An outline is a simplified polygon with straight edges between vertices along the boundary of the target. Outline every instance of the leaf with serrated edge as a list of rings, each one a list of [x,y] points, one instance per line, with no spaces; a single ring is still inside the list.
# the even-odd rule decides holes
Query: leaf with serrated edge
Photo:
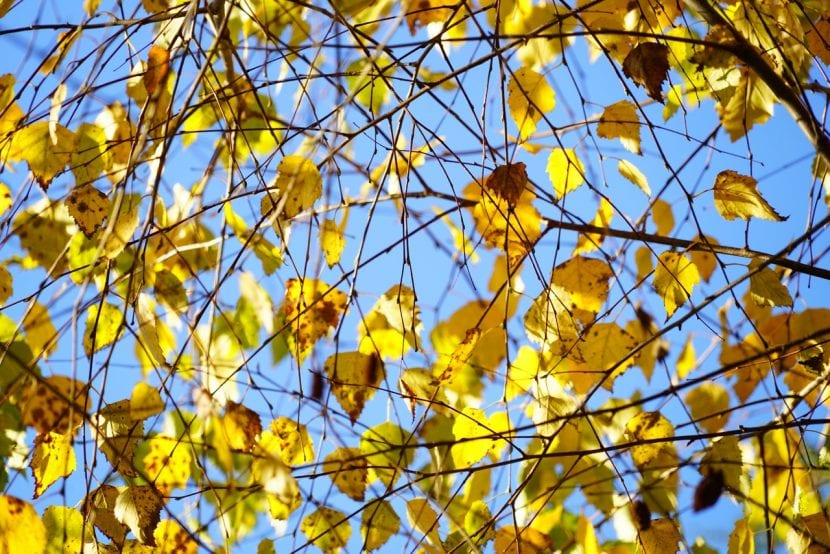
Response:
[[[776,212],[757,190],[757,180],[750,176],[743,175],[732,170],[724,170],[717,175],[714,187],[714,202],[717,210],[723,218],[730,221],[739,218],[747,220],[753,217],[774,221],[783,221],[787,219]]]

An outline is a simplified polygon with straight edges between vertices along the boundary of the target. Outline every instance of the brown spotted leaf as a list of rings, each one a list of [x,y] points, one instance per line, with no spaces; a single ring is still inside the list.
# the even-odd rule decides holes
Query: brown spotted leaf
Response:
[[[130,486],[121,491],[116,500],[113,512],[117,520],[128,527],[142,544],[155,546],[154,532],[160,520],[160,513],[165,501],[152,486],[144,485],[142,486]]]
[[[110,201],[106,195],[93,186],[88,184],[75,188],[70,194],[66,201],[69,213],[83,233],[89,238],[99,229],[110,210]]]
[[[64,376],[56,375],[33,382],[24,392],[21,399],[21,417],[24,424],[35,428],[40,435],[53,432],[66,434],[78,428],[83,422],[84,414],[88,407],[87,386],[80,381]]]
[[[650,97],[660,102],[664,102],[662,91],[662,85],[668,76],[669,65],[668,56],[669,50],[665,45],[654,42],[645,42],[640,44],[628,53],[623,63],[623,72],[639,86],[644,86]]]

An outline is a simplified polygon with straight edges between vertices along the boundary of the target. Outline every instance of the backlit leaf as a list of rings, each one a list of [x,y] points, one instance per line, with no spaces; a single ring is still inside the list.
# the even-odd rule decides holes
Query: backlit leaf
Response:
[[[143,458],[146,474],[158,491],[164,495],[168,495],[175,489],[185,487],[190,476],[192,457],[188,445],[179,441],[174,437],[159,435],[148,440],[149,451]]]
[[[189,532],[181,526],[178,522],[168,519],[164,519],[159,522],[154,532],[154,536],[157,552],[160,554],[197,554],[199,550],[199,545]]]
[[[154,532],[160,520],[160,513],[165,501],[152,486],[147,485],[135,486],[127,486],[120,492],[116,500],[113,512],[117,520],[128,527],[141,543],[151,546],[155,546]]]
[[[312,207],[314,203],[322,194],[322,178],[316,166],[312,160],[296,155],[291,155],[283,158],[278,167],[278,174],[273,188],[269,190],[262,200],[262,214],[267,215],[274,211],[281,219],[290,220],[302,212]]]
[[[520,139],[524,140],[535,131],[537,124],[544,114],[554,109],[555,105],[555,94],[544,76],[529,68],[523,67],[514,71],[507,85],[508,97],[507,101],[513,120],[518,127]]]
[[[146,70],[143,76],[143,83],[148,96],[152,97],[158,92],[164,88],[169,72],[170,52],[161,46],[154,44],[149,48]]]
[[[743,470],[742,452],[736,437],[732,436],[726,436],[713,439],[701,461],[700,468],[700,474],[705,475],[715,472],[720,472],[723,476],[725,485],[736,491],[743,490],[742,480]]]
[[[644,554],[676,554],[679,550],[678,543],[682,541],[682,537],[677,528],[675,522],[670,519],[664,518],[651,521],[651,526],[647,529],[639,531],[640,542]]]
[[[120,400],[103,407],[91,417],[91,424],[94,436],[98,447],[104,454],[113,468],[126,477],[131,477],[136,475],[133,457],[139,440],[144,437],[144,426],[142,421],[131,419],[131,400]]]
[[[67,553],[83,551],[84,543],[90,543],[94,542],[91,523],[85,526],[83,516],[78,510],[65,506],[53,505],[45,509],[42,518],[47,532],[47,552],[63,552]]]
[[[612,139],[619,138],[624,148],[633,153],[641,155],[640,138],[640,121],[635,105],[626,100],[622,100],[605,108],[597,126],[597,135],[602,138]]]
[[[678,307],[684,304],[690,297],[694,287],[700,280],[698,270],[688,257],[681,253],[667,251],[658,255],[658,262],[654,274],[654,285],[657,292],[663,299],[668,318],[672,315]]]
[[[766,122],[773,114],[776,97],[767,84],[753,72],[744,68],[737,86],[731,90],[731,95],[724,94],[725,97],[715,105],[724,129],[728,132],[730,139],[734,142],[741,138],[754,126]]]
[[[70,155],[70,167],[75,178],[75,189],[83,188],[99,178],[102,174],[112,166],[112,156],[107,146],[107,137],[103,128],[95,124],[83,122],[79,125],[76,131],[77,141],[77,147]]]
[[[380,112],[390,95],[390,77],[396,67],[387,57],[381,56],[374,60],[363,58],[357,59],[346,68],[347,75],[346,82],[348,89],[360,103],[376,114]]]
[[[13,293],[13,280],[11,275],[4,265],[0,265],[0,306],[4,305]]]
[[[257,231],[250,229],[244,219],[235,212],[229,202],[225,202],[223,210],[227,224],[233,231],[239,241],[246,247],[251,249],[262,264],[264,272],[269,275],[274,273],[282,264],[282,254],[279,248],[264,237],[261,230]]]
[[[677,359],[676,366],[676,371],[678,378],[683,379],[696,367],[696,354],[694,344],[691,335],[688,335],[686,340],[682,349]]]
[[[413,449],[415,441],[406,430],[390,422],[385,422],[366,430],[362,435],[360,442],[360,450],[366,457],[369,469],[369,482],[379,479],[384,485],[389,486],[396,481],[401,474],[400,468],[406,468],[411,462],[414,455]]]
[[[57,174],[63,170],[70,161],[72,152],[76,150],[77,140],[76,135],[61,125],[57,125],[54,131],[54,139],[50,129],[50,122],[42,121],[27,126],[15,133],[8,156],[13,161],[26,161],[31,172],[40,185],[46,189]]]
[[[38,302],[34,302],[30,307],[23,319],[23,327],[26,333],[25,340],[27,344],[33,352],[39,353],[40,356],[45,359],[56,349],[58,333],[53,324],[47,308]]]
[[[760,194],[757,189],[757,180],[750,176],[743,175],[731,170],[720,171],[716,178],[714,188],[714,197],[715,207],[723,218],[730,221],[738,217],[747,221],[753,217],[774,221],[783,221],[787,219],[776,212],[772,207]]]
[[[576,247],[574,250],[574,255],[592,252],[598,249],[602,244],[604,240],[604,235],[597,233],[580,233],[578,237]],[[605,198],[601,198],[596,214],[590,223],[594,226],[602,228],[608,228],[615,212],[613,205]]]
[[[523,195],[528,184],[528,177],[525,164],[521,162],[513,164],[499,165],[485,181],[484,188],[491,194],[498,198],[506,200],[508,206],[514,207],[519,201]]]
[[[319,239],[327,264],[330,268],[339,263],[341,256],[346,244],[344,234],[344,229],[340,226],[332,218],[323,220],[319,229]]]
[[[584,183],[585,168],[573,149],[554,148],[551,152],[548,159],[546,170],[553,185],[554,190],[557,196],[561,197],[570,192],[576,189]]]
[[[358,419],[365,405],[374,395],[377,388],[384,379],[386,374],[383,362],[374,354],[365,354],[358,352],[343,352],[329,357],[325,363],[325,371],[330,383],[332,392],[348,415],[353,423]]]
[[[464,340],[454,349],[445,366],[439,362],[434,369],[438,382],[443,383],[453,383],[458,375],[464,367],[470,360],[477,345],[481,337],[481,330],[477,328],[471,328],[466,331]]]
[[[352,532],[348,517],[340,511],[325,507],[320,507],[314,512],[306,516],[302,521],[300,528],[309,541],[320,549],[326,554],[337,554],[347,545]]]
[[[318,341],[337,325],[346,308],[348,301],[346,294],[337,289],[331,288],[321,280],[313,279],[289,279],[286,283],[285,296],[282,311],[290,327],[289,352],[301,363]]]
[[[718,265],[716,256],[709,251],[695,249],[689,253],[692,261],[698,269],[700,274],[704,281],[709,282],[710,279]],[[720,244],[715,239],[709,236],[705,236],[705,244],[716,245]],[[704,242],[699,236],[698,240]]]
[[[580,256],[576,256],[557,266],[552,272],[551,282],[564,290],[569,294],[571,303],[569,307],[573,310],[583,310],[592,313],[590,320],[600,310],[608,295],[610,285],[609,281],[615,274],[608,264],[601,260]]]
[[[36,205],[19,213],[14,221],[14,226],[22,248],[27,251],[28,256],[38,265],[45,269],[52,275],[57,275],[65,269],[67,263],[64,254],[64,250],[70,239],[67,229],[71,221],[65,206],[57,204],[47,207]]]
[[[83,417],[88,408],[89,402],[86,385],[80,381],[62,375],[54,375],[43,379],[36,380],[26,388],[20,401],[21,409],[21,418],[24,425],[34,427],[39,434],[46,434],[50,432],[61,434],[68,434],[75,431],[83,422]]]
[[[761,259],[755,258],[749,263],[749,271],[753,272],[750,276],[750,291],[751,297],[756,304],[760,306],[782,306],[793,307],[793,300],[786,286],[781,283],[780,276],[774,271],[767,266],[759,270],[757,269],[762,263]]]
[[[7,185],[3,183],[0,183],[0,215],[3,215],[11,206],[13,202],[11,191]]]
[[[31,554],[45,552],[47,538],[46,529],[40,517],[32,505],[15,497],[7,495],[0,495],[0,551],[9,553],[22,552]]]
[[[525,315],[525,330],[529,339],[542,346],[548,346],[557,341],[575,339],[578,335],[578,321],[575,317],[571,308],[574,304],[569,293],[561,287],[556,285],[550,285],[535,299]]]
[[[258,437],[262,431],[262,427],[260,418],[258,414],[252,410],[241,404],[228,400],[225,409],[225,413],[222,422],[224,432],[229,446],[232,450],[250,452],[255,445]]]
[[[506,526],[498,529],[496,533],[494,547],[495,551],[504,554],[544,554],[553,550],[553,541],[548,535],[532,527],[527,527],[518,529],[512,526]]]
[[[165,404],[161,397],[159,390],[140,380],[133,388],[130,400],[130,418],[135,421],[143,420],[161,413],[165,409]]]
[[[361,534],[363,538],[365,549],[370,552],[377,550],[384,546],[392,536],[396,535],[400,528],[400,518],[387,500],[375,500],[370,503],[362,510],[361,519]]]
[[[729,409],[729,395],[726,389],[718,383],[710,382],[704,382],[686,394],[685,403],[690,409],[693,418],[701,427],[710,433],[716,433],[724,427],[728,419]]]
[[[87,519],[93,522],[96,527],[116,545],[123,544],[128,528],[117,519],[114,512],[119,491],[115,486],[105,484],[91,492],[84,500],[82,511]]]
[[[659,102],[663,102],[662,87],[663,82],[668,78],[669,62],[668,58],[669,48],[662,44],[654,42],[642,42],[629,52],[623,63],[623,72],[639,86],[644,86],[650,97]]]
[[[272,421],[268,430],[264,431],[260,440],[260,445],[283,460],[285,464],[291,466],[310,463],[314,460],[314,447],[306,427],[285,416],[280,416]]]
[[[86,327],[83,339],[83,346],[87,357],[113,343],[120,337],[124,330],[122,309],[112,304],[104,302],[100,304],[93,304],[88,310],[86,322]]]
[[[421,498],[415,498],[407,502],[406,507],[406,514],[410,525],[417,533],[420,542],[420,537],[425,537],[428,543],[436,547],[441,544],[438,532],[438,515],[430,505],[428,500]]]
[[[69,476],[75,470],[76,464],[75,454],[72,443],[72,434],[49,432],[40,434],[35,439],[35,444],[30,465],[35,482],[34,498],[40,497],[47,488],[60,478]]]
[[[635,338],[615,323],[596,323],[586,330],[579,345],[579,349],[588,369],[584,373],[592,372],[601,375],[607,375],[602,382],[606,390],[611,390],[615,378],[624,373],[626,369],[634,364],[634,357],[630,355],[637,343]]]
[[[730,533],[728,545],[728,554],[755,554],[754,533],[746,518],[736,521],[734,530]]]
[[[807,32],[806,37],[807,44],[810,52],[821,60],[824,64],[830,64],[830,21],[825,16],[812,25]]]
[[[670,422],[658,412],[643,412],[630,419],[626,424],[626,436],[631,442],[649,441],[661,439],[669,439],[674,436],[674,428]],[[634,463],[640,468],[645,467],[663,451],[674,451],[674,445],[672,441],[668,440],[664,442],[651,442],[644,444],[636,444],[631,447],[631,453]]]
[[[324,458],[323,471],[330,477],[337,488],[351,499],[362,502],[367,485],[368,472],[366,458],[358,448],[340,447]]]
[[[654,200],[652,207],[652,217],[656,227],[658,235],[669,236],[675,225],[675,221],[671,205],[667,202],[661,199]]]
[[[618,163],[618,171],[623,177],[634,184],[644,192],[647,196],[651,196],[651,190],[647,178],[638,167],[628,160],[620,160]]]
[[[126,247],[132,239],[133,235],[139,224],[139,211],[141,204],[141,196],[137,194],[127,194],[123,198],[119,208],[116,201],[111,204],[112,212],[109,216],[110,220],[107,227],[112,226],[111,232],[106,237],[102,250],[102,254],[109,259],[115,259]],[[117,214],[113,213],[118,208]],[[112,222],[113,217],[116,219]]]
[[[91,185],[76,186],[70,194],[66,201],[68,210],[77,225],[88,238],[92,237],[101,226],[110,211],[110,202],[106,195]]]
[[[487,455],[493,443],[493,431],[489,420],[481,410],[475,408],[467,407],[455,417],[453,424],[453,434],[456,442],[451,447],[450,451],[453,462],[456,468],[468,468],[479,462]]]
[[[419,348],[419,337],[423,327],[420,318],[420,311],[415,302],[415,293],[409,286],[395,285],[386,291],[378,300],[361,321],[358,327],[358,336],[360,340],[360,351],[367,354],[375,352],[385,359],[399,359],[412,348]]]

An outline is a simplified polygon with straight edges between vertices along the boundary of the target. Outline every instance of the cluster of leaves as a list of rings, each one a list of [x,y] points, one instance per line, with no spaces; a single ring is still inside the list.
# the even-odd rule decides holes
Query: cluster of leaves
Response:
[[[823,197],[830,142],[814,106],[830,94],[830,9],[819,1],[578,2],[333,0],[325,5],[279,0],[144,0],[132,3],[88,0],[51,21],[34,20],[22,3],[0,1],[5,41],[16,48],[34,32],[43,57],[30,56],[0,76],[0,157],[7,179],[0,186],[0,485],[0,551],[213,551],[294,549],[444,552],[714,552],[713,545],[737,554],[783,543],[796,552],[830,549],[825,402],[830,365],[827,251]],[[758,160],[777,103],[793,116],[813,175],[782,192],[761,188]],[[723,512],[720,540],[694,514],[708,508]],[[786,172],[787,158],[762,160]]]

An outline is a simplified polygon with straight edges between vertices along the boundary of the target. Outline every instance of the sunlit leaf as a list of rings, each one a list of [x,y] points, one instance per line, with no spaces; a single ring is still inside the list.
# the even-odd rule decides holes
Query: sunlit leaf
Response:
[[[112,304],[105,302],[100,304],[93,304],[88,310],[86,322],[86,327],[83,339],[84,351],[88,357],[116,341],[122,335],[124,328],[123,310]]]
[[[711,251],[699,250],[691,250],[689,254],[692,261],[698,269],[700,276],[708,283],[718,265],[716,256]],[[719,244],[713,237],[705,236],[705,243],[714,246]],[[699,238],[700,242],[704,242],[700,237]]]
[[[323,471],[330,477],[337,488],[353,500],[363,501],[367,483],[368,472],[366,459],[358,448],[340,447],[324,458]]]
[[[5,265],[0,265],[0,306],[6,303],[13,293],[13,279],[11,273],[6,269]]]
[[[232,450],[241,451],[251,451],[257,441],[258,437],[262,431],[262,427],[260,418],[258,414],[249,408],[241,404],[228,400],[225,409],[225,413],[222,422],[223,429],[229,446]]]
[[[647,178],[638,167],[628,160],[620,160],[618,163],[618,171],[622,176],[642,190],[647,196],[651,196],[651,190]]]
[[[148,96],[152,97],[165,86],[165,82],[169,74],[170,69],[169,65],[170,57],[170,52],[161,46],[154,44],[149,48],[146,70],[143,77],[143,83]]]
[[[75,134],[61,125],[56,126],[54,133],[50,133],[50,122],[42,121],[26,126],[15,134],[8,155],[12,161],[25,161],[36,180],[44,189],[48,187],[57,174],[63,170],[70,161],[72,152],[76,150],[77,138]]]
[[[136,476],[133,458],[138,442],[144,435],[144,428],[142,420],[134,420],[131,416],[131,400],[120,400],[103,407],[90,418],[97,446],[104,454],[114,469],[126,477]]]
[[[0,497],[0,551],[12,553],[17,552],[33,553],[44,552],[47,545],[47,533],[44,524],[33,506],[28,503],[13,496],[4,495]]]
[[[309,541],[319,548],[326,554],[337,554],[347,545],[352,532],[348,517],[340,511],[325,507],[320,507],[314,512],[308,515],[303,519],[300,528]]]
[[[718,383],[705,382],[688,392],[685,399],[686,405],[690,408],[692,416],[702,428],[711,433],[715,433],[723,428],[728,419],[729,409],[729,396],[727,390]]]
[[[754,554],[755,550],[754,533],[746,519],[741,519],[736,521],[734,530],[730,533],[728,545],[728,554]]]
[[[662,442],[656,440],[661,439],[669,439],[674,436],[674,427],[666,418],[657,412],[642,412],[626,423],[626,434],[630,440],[635,442],[646,441],[656,441],[643,444],[636,444],[631,447],[631,453],[635,464],[639,467],[647,466],[653,460],[663,451],[674,451],[674,443],[669,440]]]
[[[742,73],[737,87],[730,89],[731,94],[723,94],[723,98],[715,105],[724,128],[728,133],[733,142],[741,138],[754,126],[766,122],[773,115],[776,96],[768,85],[753,72],[745,69]]]
[[[603,386],[608,390],[612,390],[614,380],[634,364],[634,357],[630,355],[636,345],[636,339],[615,323],[598,323],[591,326],[585,333],[579,346],[580,352],[587,366],[587,370],[583,374],[590,372],[603,376]]]
[[[504,554],[541,554],[552,551],[553,546],[553,540],[547,535],[532,527],[517,528],[512,526],[506,526],[498,529],[496,533],[494,547],[495,551]]]
[[[158,435],[148,440],[149,452],[143,458],[144,468],[148,477],[158,491],[164,495],[168,495],[175,489],[185,487],[190,476],[192,456],[188,445],[173,437],[162,435]]]
[[[69,163],[76,182],[75,189],[82,189],[96,180],[112,166],[112,156],[110,151],[107,147],[107,138],[104,129],[95,124],[84,122],[79,125],[76,131],[77,141],[77,147],[71,154]]]
[[[347,306],[348,300],[344,292],[328,286],[324,281],[315,279],[289,279],[286,283],[284,301],[282,311],[290,327],[289,346],[290,352],[299,362],[303,361],[319,339],[323,338],[330,330],[336,327]]]
[[[507,85],[508,97],[507,101],[513,120],[518,127],[520,139],[525,141],[536,129],[537,124],[545,114],[554,109],[555,105],[555,94],[544,76],[529,68],[523,67],[514,71]]]
[[[654,42],[642,42],[629,52],[623,63],[623,72],[639,86],[644,86],[649,96],[659,102],[663,102],[662,83],[668,78],[669,62],[668,58],[669,48],[662,44]]]
[[[561,197],[582,185],[584,181],[585,169],[582,163],[573,149],[554,148],[551,152],[548,159],[546,170],[553,185],[554,190],[557,196]]]
[[[379,479],[384,485],[388,486],[395,482],[401,474],[400,468],[405,468],[410,464],[414,456],[413,448],[415,442],[410,433],[390,422],[385,422],[366,430],[361,436],[360,445],[360,450],[366,457],[369,469],[369,482]]]
[[[334,266],[339,262],[346,244],[344,233],[344,229],[333,219],[324,219],[319,229],[319,240],[327,263],[330,268]]]
[[[360,340],[360,351],[367,354],[375,352],[383,358],[388,359],[398,359],[411,349],[419,347],[419,337],[423,327],[420,318],[420,311],[415,302],[415,293],[410,287],[397,285],[387,290],[378,300],[361,321],[358,327],[358,336]]]
[[[684,304],[690,297],[694,287],[700,280],[698,270],[688,257],[681,253],[667,251],[658,255],[658,262],[654,274],[654,285],[657,292],[663,299],[668,318],[672,315],[678,307]]]
[[[778,214],[772,207],[760,194],[757,189],[757,181],[753,177],[740,174],[732,170],[724,170],[718,174],[715,181],[714,190],[715,207],[724,219],[732,221],[737,217],[747,220],[753,217],[774,221],[783,221],[788,218]]]
[[[61,204],[47,207],[37,204],[19,213],[14,220],[14,224],[21,246],[28,254],[35,264],[40,266],[46,270],[52,275],[56,275],[65,270],[67,263],[63,252],[69,241],[68,227],[71,221],[65,206]]]
[[[124,195],[120,208],[116,202],[111,203],[111,210],[107,227],[112,226],[111,232],[106,237],[102,250],[102,254],[109,259],[114,259],[124,250],[131,240],[139,224],[139,210],[141,206],[141,197],[137,194]]]
[[[590,316],[583,316],[578,313],[577,317],[584,323],[588,323],[601,308],[607,298],[610,285],[609,281],[615,274],[608,264],[601,260],[580,256],[576,256],[557,266],[552,272],[551,283],[566,291],[569,295],[571,303],[569,307],[575,312],[579,311],[590,312]]]
[[[528,183],[528,177],[526,169],[526,164],[520,162],[513,164],[499,165],[485,181],[484,188],[491,194],[498,198],[506,201],[508,206],[515,207],[525,193]]]
[[[763,263],[761,259],[755,258],[749,263],[750,279],[750,293],[754,302],[760,306],[782,306],[793,307],[793,300],[786,286],[781,283],[780,276],[768,266],[758,270],[759,266]]]
[[[82,510],[86,517],[106,536],[112,540],[114,544],[123,544],[128,528],[117,519],[114,512],[119,492],[115,486],[105,484],[94,490],[85,497]]]
[[[674,229],[675,221],[671,205],[667,202],[661,199],[654,200],[652,207],[652,218],[656,226],[657,232],[658,235],[667,236],[671,236],[671,231]]]
[[[642,547],[644,554],[674,554],[679,552],[678,542],[679,544],[683,539],[673,520],[665,518],[661,518],[651,522],[651,526],[647,529],[639,531],[640,543]]]
[[[60,478],[67,477],[75,470],[76,464],[75,454],[72,443],[72,435],[54,432],[49,432],[38,435],[35,439],[35,444],[30,465],[35,482],[34,498],[38,498],[48,488]]]
[[[101,226],[110,211],[110,202],[106,195],[91,185],[86,184],[73,189],[66,201],[68,210],[77,225],[88,238],[92,237]]]
[[[386,374],[383,362],[374,354],[365,354],[358,352],[342,352],[328,358],[325,363],[325,371],[330,383],[333,394],[350,418],[353,423],[358,419],[366,403],[373,397],[376,390],[384,379]]]
[[[155,546],[154,532],[160,520],[160,514],[164,501],[158,492],[150,485],[134,486],[125,487],[118,495],[113,512],[116,520],[127,526],[141,543],[151,546]]]
[[[190,533],[177,522],[169,519],[162,519],[154,530],[154,537],[157,550],[160,554],[197,554],[199,549],[199,545]]]
[[[94,542],[91,524],[84,525],[83,515],[78,510],[65,506],[52,505],[45,509],[42,518],[47,532],[47,552],[82,552],[85,543],[90,543]]]
[[[27,344],[33,352],[37,352],[42,358],[46,358],[54,352],[57,346],[58,333],[53,324],[48,309],[37,301],[30,306],[23,319],[23,327],[26,333],[25,340]]]
[[[383,106],[388,100],[391,87],[390,77],[394,73],[395,65],[386,56],[381,56],[374,60],[365,58],[357,59],[346,68],[347,75],[346,82],[348,89],[362,105],[368,108],[375,114],[380,113]]]
[[[312,207],[315,202],[322,195],[322,178],[318,169],[312,160],[296,155],[284,157],[278,166],[278,174],[273,188],[268,190],[262,201],[262,212],[264,216],[274,212],[282,219],[289,220],[295,217],[300,213]]]
[[[691,335],[689,335],[676,361],[676,371],[678,378],[683,379],[696,367],[697,362],[694,344]]]
[[[612,139],[619,138],[624,148],[635,154],[641,155],[640,136],[640,121],[635,105],[626,100],[607,106],[600,117],[597,127],[597,135],[602,138]]]
[[[165,404],[161,397],[159,390],[140,380],[133,388],[130,400],[130,418],[135,421],[146,419],[155,415],[159,414],[164,410]]]
[[[89,406],[88,391],[87,385],[77,380],[61,375],[54,375],[43,379],[36,380],[24,390],[20,403],[21,409],[21,416],[23,424],[35,428],[39,434],[46,434],[50,432],[61,434],[68,434],[75,431],[83,422],[84,415]]]
[[[261,446],[281,459],[289,466],[310,463],[314,460],[314,447],[306,427],[285,416],[280,416],[272,421],[268,430],[263,432],[260,441]]]
[[[578,237],[576,247],[574,250],[574,255],[589,253],[595,251],[601,246],[604,241],[604,235],[597,233],[580,233]],[[590,223],[594,226],[602,228],[608,228],[615,212],[613,205],[605,198],[601,198],[596,214]]]
[[[366,550],[370,552],[377,550],[384,546],[390,538],[398,533],[400,526],[400,519],[394,509],[388,501],[384,500],[376,500],[366,505],[361,514],[361,532]]]
[[[455,467],[460,468],[470,467],[484,458],[491,448],[493,440],[493,432],[489,420],[481,410],[467,407],[455,418],[453,425],[453,432],[456,442],[451,448],[451,454]]]

